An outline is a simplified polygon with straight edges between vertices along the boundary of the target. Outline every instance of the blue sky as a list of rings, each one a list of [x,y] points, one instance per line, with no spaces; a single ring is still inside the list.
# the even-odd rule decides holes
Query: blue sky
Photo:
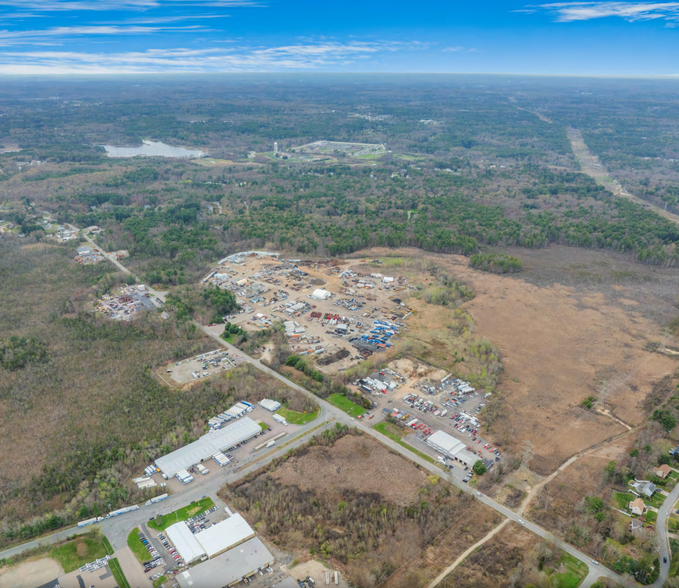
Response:
[[[0,0],[0,74],[200,72],[420,72],[449,73],[464,72],[588,75],[678,75],[679,2],[554,2],[529,4],[525,2],[481,0],[424,0],[416,3],[399,0],[341,0],[334,2],[303,0]]]

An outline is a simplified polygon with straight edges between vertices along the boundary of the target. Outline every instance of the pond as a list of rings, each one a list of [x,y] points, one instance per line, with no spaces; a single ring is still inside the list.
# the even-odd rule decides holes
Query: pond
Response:
[[[143,141],[142,145],[138,147],[121,147],[109,145],[103,145],[109,157],[123,158],[139,156],[167,157],[182,158],[197,158],[205,155],[204,151],[185,149],[187,148],[168,145],[158,141]]]

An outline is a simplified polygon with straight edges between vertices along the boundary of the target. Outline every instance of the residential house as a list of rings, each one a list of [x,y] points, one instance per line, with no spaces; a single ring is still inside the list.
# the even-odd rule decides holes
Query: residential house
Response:
[[[664,464],[662,464],[654,469],[653,472],[656,476],[662,479],[665,479],[670,474],[672,470],[668,465]]]
[[[657,489],[656,485],[649,481],[639,480],[635,480],[631,485],[636,491],[640,495],[649,498],[653,496]]]
[[[643,528],[643,524],[641,520],[637,519],[632,519],[630,523],[630,530],[632,534],[640,532]]]
[[[644,502],[641,498],[636,498],[635,500],[630,502],[628,507],[633,515],[643,515],[646,509],[646,506]]]

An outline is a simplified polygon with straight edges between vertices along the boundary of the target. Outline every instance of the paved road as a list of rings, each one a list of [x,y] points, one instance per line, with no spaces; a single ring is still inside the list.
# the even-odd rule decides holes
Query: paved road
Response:
[[[671,554],[669,548],[669,544],[667,526],[669,516],[675,504],[679,498],[679,485],[678,483],[665,500],[659,509],[655,527],[660,559],[660,574],[658,578],[651,586],[659,587],[663,586],[668,577],[671,559]],[[663,558],[667,558],[667,563],[663,563]]]
[[[197,480],[184,489],[174,494],[164,501],[112,519],[102,522],[100,526],[116,550],[125,546],[127,536],[133,527],[159,514],[171,512],[204,495],[215,494],[220,487],[226,483],[235,481],[274,457],[303,442],[303,435],[296,439],[295,443],[272,453],[268,460],[256,463],[238,471],[229,469],[222,475],[212,476],[202,484]],[[312,399],[321,407],[320,420],[333,418],[337,422],[356,427],[398,453],[436,475],[445,474],[441,468],[427,461],[363,423],[350,418],[347,414],[266,366],[225,341],[207,327],[194,322],[195,325],[221,345],[238,354],[257,368]],[[600,565],[596,564],[585,554],[559,539],[543,528],[524,519],[517,513],[487,496],[477,492],[453,476],[449,475],[445,477],[462,491],[472,494],[475,498],[509,519],[525,527],[542,538],[587,564],[591,571],[582,586],[589,586],[599,577],[606,577],[625,586],[629,584],[618,574]],[[132,273],[116,260],[110,261],[127,273]],[[667,554],[667,542],[666,535],[663,531],[663,550]],[[313,428],[319,419],[307,425],[307,431]],[[88,237],[88,242],[101,251],[101,249]],[[24,550],[25,545],[14,549]],[[675,490],[679,494],[679,484]]]

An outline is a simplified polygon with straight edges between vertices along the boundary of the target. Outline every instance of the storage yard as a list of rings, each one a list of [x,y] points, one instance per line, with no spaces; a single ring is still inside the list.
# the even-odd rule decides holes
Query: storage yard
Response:
[[[413,289],[405,277],[380,274],[337,259],[316,261],[284,260],[277,253],[263,252],[244,252],[226,258],[202,280],[207,284],[214,284],[235,294],[242,310],[234,316],[225,317],[228,321],[250,331],[267,328],[277,321],[282,321],[293,352],[301,356],[317,356],[320,368],[329,373],[349,367],[373,354],[392,347],[400,332],[407,327],[406,320],[411,311],[400,299]]]
[[[97,301],[95,310],[113,320],[130,320],[143,311],[156,309],[162,307],[162,301],[148,292],[144,285],[136,285],[123,288],[118,294],[107,294],[103,296]]]
[[[239,366],[243,360],[241,356],[235,353],[231,353],[222,349],[218,349],[158,368],[157,373],[160,378],[167,383],[173,385],[183,385],[197,381],[234,368]]]

